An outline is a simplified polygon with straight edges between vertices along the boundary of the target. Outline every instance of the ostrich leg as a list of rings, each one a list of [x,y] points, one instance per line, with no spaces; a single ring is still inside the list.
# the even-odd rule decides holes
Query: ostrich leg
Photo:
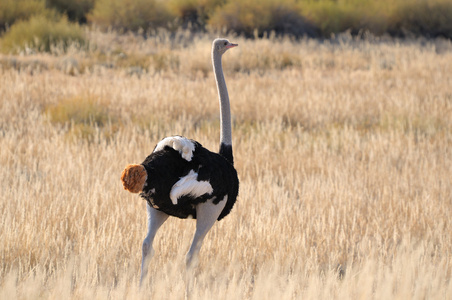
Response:
[[[195,235],[194,236],[193,241],[189,250],[186,257],[186,265],[188,270],[196,266],[198,261],[198,255],[204,239],[206,235],[211,228],[214,224],[224,208],[226,204],[227,200],[227,196],[225,196],[224,199],[217,204],[213,204],[211,199],[206,202],[201,203],[196,206],[197,219]]]
[[[148,270],[148,264],[154,253],[153,245],[153,241],[158,230],[161,226],[167,219],[168,215],[164,213],[153,208],[147,204],[148,220],[148,231],[146,236],[143,242],[142,249],[142,261],[141,268],[140,287],[147,274]]]

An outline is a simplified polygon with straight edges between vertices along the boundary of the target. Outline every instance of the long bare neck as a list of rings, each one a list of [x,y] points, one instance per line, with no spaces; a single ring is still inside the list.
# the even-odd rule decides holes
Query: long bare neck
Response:
[[[229,98],[226,83],[224,78],[221,59],[221,55],[213,50],[212,52],[213,68],[215,76],[219,97],[220,107],[220,121],[221,125],[220,142],[220,147],[223,145],[228,146],[232,146],[231,127],[231,118]]]

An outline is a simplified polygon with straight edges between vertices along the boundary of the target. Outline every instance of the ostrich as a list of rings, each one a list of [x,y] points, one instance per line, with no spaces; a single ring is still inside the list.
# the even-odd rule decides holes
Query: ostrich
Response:
[[[151,154],[140,164],[128,165],[122,173],[121,178],[124,188],[133,193],[139,193],[147,202],[148,230],[142,246],[142,256],[140,286],[147,273],[149,261],[154,254],[153,243],[156,233],[169,216],[197,219],[195,234],[190,248],[186,256],[186,263],[187,269],[197,264],[199,252],[204,238],[214,224],[216,220],[220,220],[230,213],[238,194],[239,184],[237,173],[233,165],[230,106],[226,84],[223,73],[221,60],[222,56],[228,49],[238,46],[225,39],[214,39],[212,46],[212,62],[219,97],[221,126],[220,133],[220,145],[219,154],[209,151],[196,141],[179,136],[166,137],[158,143]]]

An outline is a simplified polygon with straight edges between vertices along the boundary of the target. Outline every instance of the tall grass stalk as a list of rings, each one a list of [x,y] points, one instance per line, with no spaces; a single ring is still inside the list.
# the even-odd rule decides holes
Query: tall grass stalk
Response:
[[[84,299],[89,298],[184,298],[187,291],[193,299],[349,299],[414,298],[445,299],[451,296],[452,210],[452,102],[451,85],[452,53],[450,43],[438,51],[440,42],[356,41],[333,43],[305,40],[294,42],[288,39],[234,40],[240,46],[223,57],[234,119],[233,140],[237,168],[241,182],[239,199],[231,214],[210,231],[201,250],[201,262],[191,286],[187,288],[183,261],[194,232],[195,221],[170,218],[158,232],[155,243],[156,254],[150,264],[149,277],[142,291],[138,289],[142,239],[146,231],[145,203],[137,196],[123,191],[119,178],[126,163],[141,161],[164,136],[179,134],[193,138],[212,150],[218,149],[219,133],[218,105],[215,84],[210,67],[211,36],[201,36],[179,48],[161,38],[145,40],[115,36],[111,33],[92,33],[90,42],[109,43],[109,47],[123,47],[144,55],[154,44],[153,51],[168,51],[179,60],[179,66],[135,76],[109,66],[98,66],[91,72],[68,74],[51,67],[39,71],[0,67],[0,211],[0,298]],[[117,118],[115,122],[102,122],[103,129],[116,125],[111,135],[96,134],[89,142],[81,136],[67,139],[71,121],[67,114],[56,122],[49,115],[48,107],[66,109],[70,100],[85,95],[109,101],[99,102],[99,107]],[[295,62],[282,68],[277,60],[284,54]],[[102,130],[97,123],[87,122],[95,130]],[[72,53],[80,59],[91,53]]]

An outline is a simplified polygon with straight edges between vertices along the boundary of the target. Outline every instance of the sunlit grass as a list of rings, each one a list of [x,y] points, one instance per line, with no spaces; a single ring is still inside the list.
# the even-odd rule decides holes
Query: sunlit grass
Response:
[[[449,73],[452,68],[452,45],[446,41],[359,40],[345,34],[332,41],[298,40],[274,37],[254,40],[230,38],[240,46],[226,53],[223,61],[233,114],[233,142],[236,166],[241,181],[239,198],[230,215],[216,224],[206,238],[201,253],[201,263],[188,295],[195,299],[348,299],[415,298],[444,299],[452,295],[450,255],[451,251],[452,147],[452,106]],[[144,40],[140,37],[91,31],[86,34],[95,48],[74,50],[62,55],[39,54],[24,56],[2,56],[0,67],[0,173],[1,179],[0,216],[0,298],[113,298],[184,298],[187,292],[184,259],[195,229],[195,221],[170,218],[158,232],[154,246],[157,253],[150,264],[149,277],[142,290],[138,288],[142,241],[146,232],[145,204],[142,199],[123,190],[118,177],[127,163],[140,163],[163,137],[178,134],[195,139],[214,152],[218,149],[219,135],[218,98],[212,72],[210,54],[212,36],[177,36],[181,43],[175,43],[165,34]],[[140,75],[128,73],[128,56],[150,64]],[[58,64],[69,57],[79,62],[80,72],[67,72]],[[164,67],[156,68],[155,55],[161,55]],[[31,64],[34,59],[47,67],[39,69]]]

